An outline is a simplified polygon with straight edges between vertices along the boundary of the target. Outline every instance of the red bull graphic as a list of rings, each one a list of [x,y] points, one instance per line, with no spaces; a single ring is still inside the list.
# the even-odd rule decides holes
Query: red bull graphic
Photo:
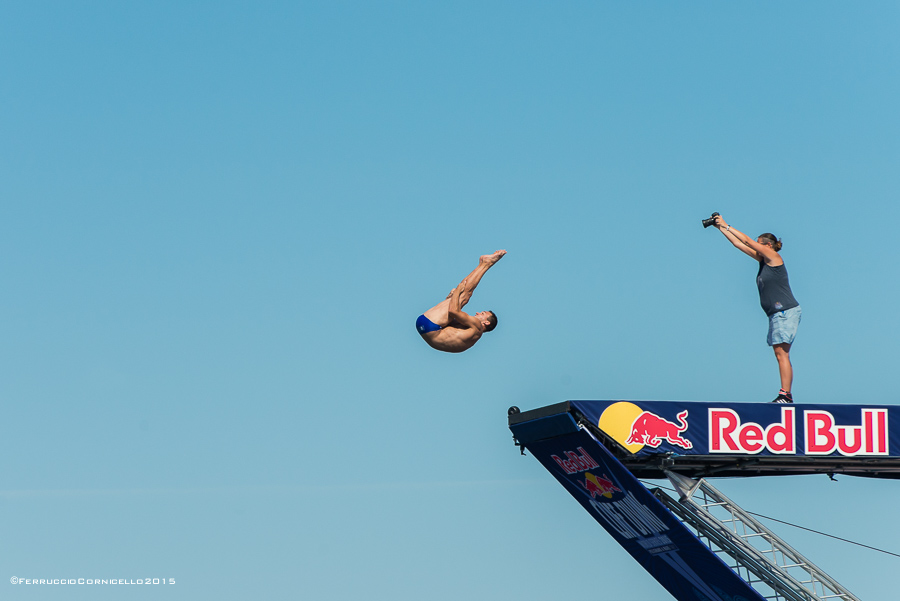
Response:
[[[599,477],[590,473],[586,473],[584,481],[578,483],[588,491],[593,499],[596,499],[599,495],[608,499],[612,499],[614,493],[623,491],[620,488],[616,487],[612,481],[605,473]]]
[[[717,456],[729,455],[762,456],[857,457],[900,458],[900,407],[863,405],[778,405],[767,403],[720,403],[641,401],[570,401],[571,407],[634,458],[646,455],[675,451],[680,455]],[[568,455],[560,455],[561,461],[571,461],[570,468],[578,463]],[[580,449],[575,456],[583,462],[586,458]],[[853,464],[863,473],[867,469],[861,464]],[[597,459],[596,452],[592,450],[593,459]]]
[[[569,475],[581,472],[590,469],[599,467],[599,464],[581,447],[577,449],[578,453],[566,450],[564,454],[568,459],[563,459],[556,455],[550,457]]]
[[[862,422],[860,426],[837,425],[834,417],[829,411],[805,411],[805,439],[806,453],[812,455],[825,455],[837,452],[845,456],[870,455],[888,455],[888,422],[886,409],[862,409]]]
[[[795,408],[783,408],[781,412],[781,421],[763,428],[760,424],[753,422],[743,423],[735,410],[723,408],[714,408],[709,410],[709,453],[740,453],[757,454],[764,450],[777,454],[792,454],[796,452],[795,435]]]
[[[801,419],[804,438],[804,452],[808,455],[828,455],[836,452],[845,456],[869,456],[888,455],[888,417],[886,409],[861,409],[861,425],[839,425],[831,412],[822,410],[805,410]],[[755,454],[765,451],[775,454],[797,454],[795,408],[782,408],[780,422],[770,424],[765,427],[755,422],[743,422],[735,410],[727,408],[710,408],[709,413],[709,453]]]
[[[682,601],[766,601],[757,592],[712,551],[622,464],[614,454],[622,453],[621,449],[607,446],[611,439],[622,445],[632,432],[628,430],[643,411],[629,402],[619,402],[615,423],[622,428],[617,439],[604,432],[603,438],[595,437],[591,428],[581,427],[569,415],[553,414],[511,424],[510,429],[515,437],[575,498],[619,545],[645,568],[673,598]],[[691,437],[695,448],[706,445],[701,437],[703,429],[692,423]],[[685,436],[687,416],[683,415],[674,426],[674,439]],[[578,470],[588,461],[598,463],[599,467],[568,474],[565,467]],[[656,438],[662,448],[669,448],[664,431]],[[663,415],[675,416],[682,407],[673,411],[657,410]],[[652,438],[653,432],[644,432],[639,446],[644,447],[644,436]],[[521,538],[527,540],[528,534],[526,523]],[[592,421],[600,417],[584,415]]]
[[[648,411],[643,411],[631,425],[631,433],[625,444],[642,444],[656,449],[663,440],[687,450],[692,448],[693,444],[687,439],[682,437],[681,433],[689,429],[686,420],[689,411],[685,410],[676,415],[679,424],[672,423],[656,414]]]

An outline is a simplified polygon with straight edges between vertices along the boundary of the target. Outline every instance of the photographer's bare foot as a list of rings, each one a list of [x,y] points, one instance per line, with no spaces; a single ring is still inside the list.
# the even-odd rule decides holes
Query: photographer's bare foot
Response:
[[[499,261],[507,252],[506,250],[499,250],[489,255],[482,255],[480,258],[480,262],[492,265]]]

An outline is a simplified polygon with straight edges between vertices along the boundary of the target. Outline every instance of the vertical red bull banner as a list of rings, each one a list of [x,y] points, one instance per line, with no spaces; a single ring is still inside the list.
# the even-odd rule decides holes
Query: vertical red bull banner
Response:
[[[571,432],[522,443],[615,540],[630,554],[678,601],[764,601],[762,597],[738,576],[688,529],[601,444],[587,431],[573,428]],[[644,429],[637,432],[642,444],[651,446],[664,440],[671,444],[686,444],[681,435],[685,428],[678,420],[654,424],[652,418],[645,418],[641,423]],[[516,435],[516,426],[510,427]]]

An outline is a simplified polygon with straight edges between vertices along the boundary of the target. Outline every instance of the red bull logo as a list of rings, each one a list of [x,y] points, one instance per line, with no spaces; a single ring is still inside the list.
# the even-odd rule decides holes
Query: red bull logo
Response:
[[[561,458],[555,454],[550,457],[569,475],[577,473],[591,469],[601,467],[582,447],[578,447],[577,452],[567,451],[564,452],[566,459]]]
[[[829,455],[836,452],[845,456],[888,455],[888,416],[886,409],[861,409],[860,425],[840,425],[830,412],[822,410],[806,410],[798,421],[795,408],[782,408],[780,422],[764,425],[753,422],[743,422],[736,411],[726,408],[710,408],[709,413],[709,453],[755,454],[765,451],[775,454],[797,454],[796,425],[802,426],[805,455]]]
[[[687,450],[692,448],[692,442],[680,435],[689,428],[686,419],[689,411],[685,410],[677,414],[678,424],[669,421],[652,412],[644,411],[635,419],[631,426],[631,433],[625,445],[641,444],[654,448],[659,447],[663,440]]]
[[[743,423],[737,412],[726,408],[714,408],[709,410],[710,453],[742,453],[755,454],[764,450],[778,454],[796,454],[796,444],[794,430],[795,408],[782,408],[780,422],[766,426],[753,422]]]
[[[888,455],[888,417],[886,409],[861,409],[861,425],[838,425],[834,417],[829,411],[805,411],[805,437],[806,453],[813,455],[827,455],[836,451],[845,456],[870,455]]]
[[[694,415],[693,442],[685,435],[689,425],[687,409],[680,411],[673,422],[630,401],[617,401],[606,406],[597,422],[599,428],[632,455],[657,449],[664,443],[700,454],[767,454],[820,456],[838,454],[848,457],[871,456],[890,456],[889,410],[881,407],[859,407],[855,416],[843,411],[839,413],[816,408],[780,407],[780,419],[774,417],[774,411],[752,405],[729,407],[704,406],[700,411],[706,413],[705,424],[697,423],[699,415]],[[649,407],[659,410],[660,402]],[[662,408],[666,412],[679,410]],[[697,444],[706,448],[694,449]]]
[[[585,473],[585,481],[578,481],[590,494],[593,500],[600,496],[608,499],[612,499],[614,493],[618,492],[621,493],[621,489],[615,486],[611,479],[605,474],[599,477],[590,473]]]

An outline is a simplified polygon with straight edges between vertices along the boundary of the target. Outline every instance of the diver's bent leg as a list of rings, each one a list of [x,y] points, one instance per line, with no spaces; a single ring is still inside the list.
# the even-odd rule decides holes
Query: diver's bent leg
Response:
[[[447,326],[450,322],[449,315],[449,306],[450,300],[446,299],[424,313],[425,317],[437,325],[443,327]]]
[[[466,282],[466,290],[460,298],[460,308],[466,305],[469,301],[475,289],[488,269],[498,262],[507,252],[502,250],[488,255],[481,255],[478,266],[465,278]]]
[[[460,308],[466,305],[471,298],[474,290],[486,272],[491,267],[505,255],[507,251],[501,250],[488,255],[484,255],[480,257],[478,266],[465,278],[466,284],[466,291],[460,295]],[[449,300],[450,294],[448,298],[424,313],[425,317],[432,321],[435,324],[443,327],[450,323],[449,314]]]

